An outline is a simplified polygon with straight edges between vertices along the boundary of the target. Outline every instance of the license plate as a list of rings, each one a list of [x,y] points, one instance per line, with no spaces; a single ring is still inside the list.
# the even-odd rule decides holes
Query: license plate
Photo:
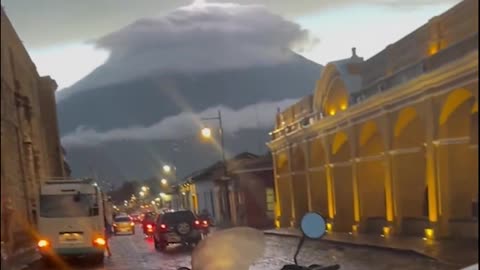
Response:
[[[83,242],[83,235],[79,233],[64,233],[60,235],[59,238],[60,243],[79,243]]]
[[[168,235],[167,233],[167,238],[169,242],[180,242],[181,239],[177,234],[173,233],[169,233]]]

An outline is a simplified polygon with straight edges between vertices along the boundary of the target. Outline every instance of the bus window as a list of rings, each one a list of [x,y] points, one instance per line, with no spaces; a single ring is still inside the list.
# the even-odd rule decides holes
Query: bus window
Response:
[[[98,205],[95,199],[97,197],[92,194],[61,194],[57,195],[40,195],[40,217],[53,218],[78,217],[98,216]],[[96,210],[92,210],[96,208],[97,206]]]

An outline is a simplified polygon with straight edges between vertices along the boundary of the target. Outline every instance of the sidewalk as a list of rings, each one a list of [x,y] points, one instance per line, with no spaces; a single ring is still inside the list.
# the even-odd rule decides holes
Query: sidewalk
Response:
[[[444,263],[460,266],[464,266],[471,265],[478,262],[478,240],[464,239],[466,240],[444,240],[440,241],[428,240],[424,240],[420,238],[412,237],[380,237],[382,236],[360,234],[356,235],[351,235],[347,233],[340,233],[332,232],[327,234],[320,240],[334,243],[348,245],[369,247],[387,249],[406,252],[414,252],[421,255],[426,256]],[[302,235],[299,229],[285,228],[273,229],[263,231],[267,235],[273,235],[293,237],[301,237]]]
[[[32,263],[40,258],[40,257],[35,246],[30,248],[26,248],[18,251],[14,254],[6,258],[8,262],[5,266],[2,266],[2,270],[4,269],[7,270],[20,270],[25,269]]]

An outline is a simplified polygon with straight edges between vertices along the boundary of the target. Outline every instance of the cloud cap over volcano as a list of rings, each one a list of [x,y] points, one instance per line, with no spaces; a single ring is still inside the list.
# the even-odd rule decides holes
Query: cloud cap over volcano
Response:
[[[258,5],[223,4],[215,3],[206,3],[199,5],[192,5],[176,9],[163,16],[141,19],[115,32],[109,34],[94,41],[96,46],[110,52],[107,62],[78,83],[72,88],[82,90],[94,88],[104,85],[149,75],[159,71],[173,72],[177,71],[186,72],[195,72],[227,69],[246,68],[253,66],[279,64],[289,60],[294,55],[290,49],[302,50],[315,44],[316,40],[310,37],[308,31],[302,28],[297,24],[272,13],[262,6]]]

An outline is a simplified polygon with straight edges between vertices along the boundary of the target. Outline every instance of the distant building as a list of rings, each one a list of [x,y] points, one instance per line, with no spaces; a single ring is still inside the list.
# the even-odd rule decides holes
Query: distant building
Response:
[[[433,18],[426,24],[367,60],[359,57],[354,49],[350,58],[330,63],[324,69],[313,93],[277,115],[276,126],[269,146],[274,157],[275,180],[277,192],[276,225],[280,227],[297,226],[302,215],[308,211],[316,211],[328,218],[328,228],[334,231],[382,234],[406,234],[429,238],[440,237],[461,237],[478,238],[478,118],[478,0],[465,0],[443,14]]]
[[[37,209],[36,200],[40,180],[52,177],[62,177],[66,174],[63,160],[57,123],[55,98],[56,82],[49,77],[40,77],[26,50],[5,13],[2,6],[1,13],[1,208],[1,240],[4,244],[8,254],[12,255],[23,248],[33,246],[33,234],[36,224],[35,214]]]
[[[250,153],[242,153],[227,161],[227,178],[224,174],[224,166],[222,162],[218,162],[207,168],[199,171],[186,178],[185,184],[180,185],[180,192],[184,199],[184,207],[188,208],[199,214],[206,209],[209,213],[218,224],[225,225],[243,225],[255,227],[269,227],[273,226],[273,211],[274,204],[273,171],[270,155],[260,157]]]

